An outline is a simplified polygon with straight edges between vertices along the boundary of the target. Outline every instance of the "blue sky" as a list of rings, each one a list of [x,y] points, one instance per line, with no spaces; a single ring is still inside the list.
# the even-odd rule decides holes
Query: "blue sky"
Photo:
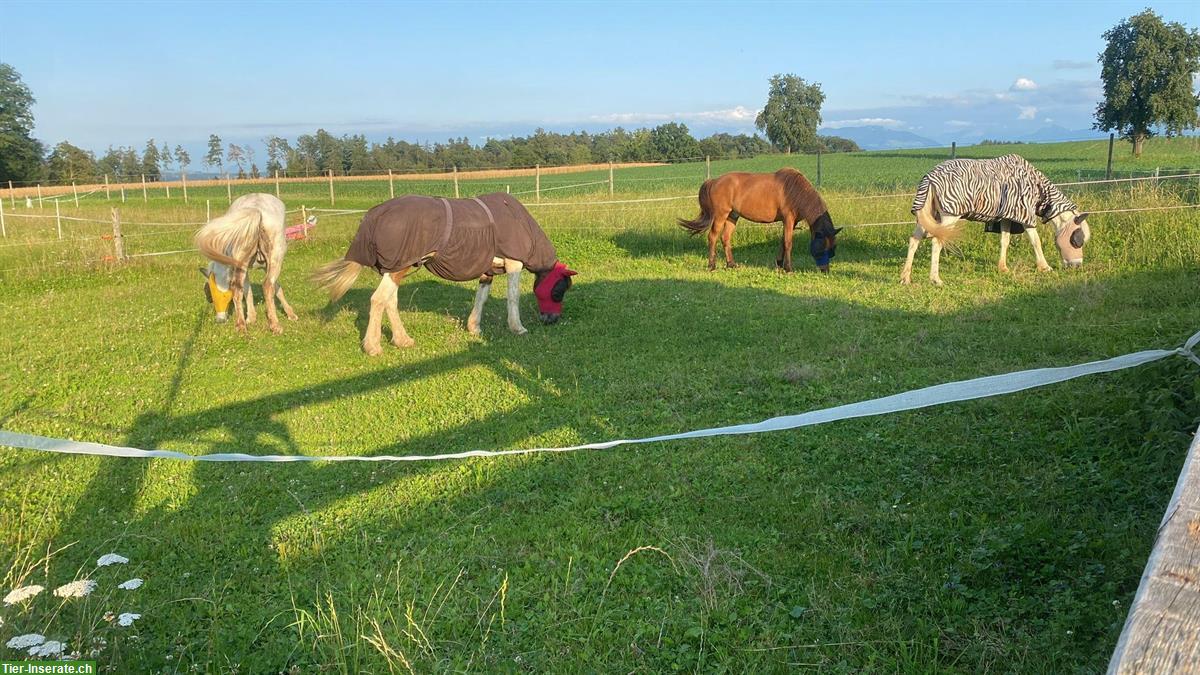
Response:
[[[277,134],[290,138],[322,127],[332,132],[433,141],[464,135],[479,143],[489,135],[527,134],[539,126],[555,130],[650,126],[675,119],[697,133],[753,131],[753,116],[765,101],[769,76],[786,71],[820,83],[827,96],[823,116],[827,130],[866,123],[907,130],[941,141],[1020,136],[1049,125],[1085,130],[1100,94],[1096,56],[1103,49],[1102,32],[1148,5],[1142,2],[649,3],[601,2],[520,3],[272,2],[139,3],[9,2],[0,21],[0,60],[14,65],[37,96],[36,135],[50,145],[64,139],[99,152],[111,144],[143,146],[147,138],[200,148],[211,132],[238,143]],[[1200,2],[1156,2],[1149,5],[1166,18],[1200,28]]]

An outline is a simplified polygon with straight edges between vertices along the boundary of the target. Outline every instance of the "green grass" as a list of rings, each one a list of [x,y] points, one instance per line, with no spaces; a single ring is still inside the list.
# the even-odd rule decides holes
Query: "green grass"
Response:
[[[82,576],[102,582],[90,600],[62,601],[45,592],[22,607],[1,607],[0,641],[37,631],[85,653],[104,638],[99,660],[119,671],[506,671],[780,671],[804,664],[834,672],[1024,671],[1096,672],[1111,653],[1200,411],[1197,371],[1181,359],[1006,397],[786,432],[577,453],[423,464],[256,465],[63,457],[11,449],[0,454],[0,593],[29,582],[52,588]],[[912,288],[896,284],[908,226],[861,228],[842,233],[832,275],[818,275],[798,244],[795,275],[772,270],[779,228],[742,224],[734,240],[740,270],[705,272],[703,244],[672,225],[696,205],[684,200],[612,207],[542,207],[536,210],[565,260],[581,272],[559,325],[538,326],[530,294],[521,300],[529,336],[507,333],[500,285],[484,314],[483,339],[462,330],[475,289],[418,275],[400,287],[402,317],[418,346],[370,360],[358,349],[375,275],[367,274],[332,308],[304,279],[311,269],[342,254],[357,216],[324,218],[311,241],[292,246],[281,278],[300,319],[272,337],[262,315],[246,337],[212,321],[191,254],[112,267],[46,266],[68,253],[83,260],[94,251],[15,247],[0,256],[0,266],[43,265],[1,275],[0,427],[29,433],[200,453],[409,454],[570,444],[744,422],[880,396],[952,380],[1177,345],[1199,327],[1200,214],[1193,210],[1095,216],[1084,269],[1036,274],[1027,242],[1014,243],[1011,276],[994,272],[996,239],[969,228],[960,256],[943,257],[944,289],[924,284],[929,248],[922,248]],[[836,223],[905,220],[907,199],[852,201],[853,194],[910,184],[935,161],[915,152],[877,158],[888,165],[826,190]],[[1084,192],[1086,209],[1195,202],[1195,193],[1166,184]],[[197,210],[156,199],[122,211],[125,221],[189,222]],[[686,195],[696,184],[649,180],[617,185],[625,197]],[[631,171],[627,177],[703,176],[703,164]],[[133,628],[117,628],[101,618],[106,611],[142,613]],[[1078,144],[998,149],[1039,152],[1045,164]],[[131,558],[128,569],[91,567],[111,550]],[[362,208],[379,200],[366,185],[345,205]],[[116,591],[113,585],[136,575],[147,581],[137,592]],[[191,230],[183,228],[154,246],[185,246]],[[759,171],[787,161],[774,156],[738,164]],[[1097,166],[1090,149],[1065,174]],[[869,161],[824,157],[825,169]]]

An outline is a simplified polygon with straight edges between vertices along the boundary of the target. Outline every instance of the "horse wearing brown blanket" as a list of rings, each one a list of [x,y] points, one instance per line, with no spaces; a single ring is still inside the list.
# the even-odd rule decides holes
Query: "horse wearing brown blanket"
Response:
[[[383,277],[373,296],[363,348],[370,355],[379,355],[383,312],[392,324],[392,343],[399,348],[415,344],[399,319],[397,285],[408,274],[422,267],[451,282],[479,279],[480,284],[466,328],[477,336],[483,306],[489,294],[494,274],[507,273],[508,325],[515,334],[527,333],[520,320],[518,303],[520,273],[527,268],[535,273],[534,289],[543,322],[551,325],[561,317],[561,303],[575,273],[558,260],[554,246],[520,201],[505,193],[493,193],[470,199],[452,199],[407,195],[379,204],[366,213],[345,257],[322,266],[313,274],[313,281],[330,292],[331,302],[345,294],[364,267],[374,267]]]

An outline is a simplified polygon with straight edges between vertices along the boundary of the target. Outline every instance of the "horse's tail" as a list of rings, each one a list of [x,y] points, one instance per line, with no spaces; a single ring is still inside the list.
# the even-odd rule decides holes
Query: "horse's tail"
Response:
[[[319,287],[329,291],[330,301],[334,302],[343,296],[354,282],[363,268],[362,264],[345,259],[339,259],[323,265],[313,272],[309,279]]]
[[[936,188],[932,183],[928,175],[922,179],[912,205],[912,211],[916,218],[917,223],[929,236],[934,238],[944,245],[950,242],[961,234],[960,229],[953,227],[944,227],[940,223],[937,215],[939,211]]]
[[[680,218],[677,222],[682,227],[690,231],[690,234],[694,235],[703,232],[712,226],[713,214],[713,210],[711,200],[711,188],[712,180],[706,180],[700,187],[698,198],[700,207],[700,214],[696,219],[688,220]]]
[[[235,267],[246,266],[259,241],[262,221],[262,212],[257,209],[237,209],[211,220],[194,234],[194,243],[201,252],[211,260]]]

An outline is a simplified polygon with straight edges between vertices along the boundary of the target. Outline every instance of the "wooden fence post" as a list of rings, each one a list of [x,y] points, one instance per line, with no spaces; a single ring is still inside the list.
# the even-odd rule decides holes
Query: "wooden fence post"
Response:
[[[820,149],[817,150],[816,177],[816,187],[820,187],[822,183],[822,154]]]
[[[956,142],[952,141],[951,150],[951,159],[955,159],[956,157]]]
[[[705,159],[706,163],[706,180],[711,179],[711,157],[706,155]]]
[[[1155,178],[1154,183],[1155,189],[1158,189],[1160,184],[1159,181],[1160,171],[1160,167],[1155,167],[1154,178]]]
[[[62,231],[60,211],[59,205],[59,201],[54,199],[56,213],[55,214],[58,239],[63,239]]]
[[[111,200],[111,196],[109,183],[107,174],[104,174],[104,187],[106,195],[106,200]]]
[[[181,175],[182,187],[185,204],[188,203],[188,195],[186,177],[186,173],[182,171]]]
[[[280,195],[280,191],[279,174],[278,170],[275,170],[274,174],[275,182],[275,192],[277,197],[281,196]]]
[[[300,210],[302,221],[302,229],[304,234],[304,238],[307,239],[307,233],[308,229],[307,222],[307,213],[306,206],[302,205]]]
[[[117,261],[122,261],[126,259],[120,220],[119,208],[113,206],[112,211],[112,223],[114,251],[115,257]]]
[[[5,222],[4,217],[4,212],[3,201],[4,200],[0,199],[0,236],[7,237]]]
[[[141,179],[143,191],[144,202],[148,202],[148,196],[146,182],[144,174],[141,174]]]
[[[459,186],[458,173],[457,165],[453,165],[454,194],[456,199],[460,198]]]
[[[121,200],[122,203],[125,203],[126,199],[124,184],[122,183],[120,188]]]
[[[72,187],[75,206],[78,208],[79,206],[79,200],[78,196],[77,187],[75,181],[72,181]]]
[[[37,183],[37,189],[38,201],[39,209],[43,207],[43,199],[41,187],[41,183]]]
[[[170,198],[170,183],[168,182],[164,182],[163,185],[164,185],[166,198],[169,200]]]
[[[394,183],[393,172],[391,168],[388,170],[389,192],[389,197],[395,199],[394,187]]]
[[[227,172],[226,176],[227,196],[227,200],[230,205],[232,203],[231,182],[231,175]]]
[[[211,221],[211,211],[210,200],[205,199],[206,207],[206,221]]]
[[[14,210],[16,209],[15,195],[13,185],[11,180],[9,180],[8,184],[10,196],[10,201],[11,205]]]
[[[540,164],[535,164],[535,189],[536,201],[540,203]]]
[[[609,178],[610,198],[614,195],[615,186],[614,185],[614,176],[613,163],[610,159],[609,164]]]
[[[1113,149],[1115,137],[1115,133],[1110,133],[1105,179],[1108,180],[1112,178],[1112,165]]]
[[[331,207],[335,205],[335,198],[333,176],[333,170],[329,168],[328,173],[329,190],[330,200]]]

